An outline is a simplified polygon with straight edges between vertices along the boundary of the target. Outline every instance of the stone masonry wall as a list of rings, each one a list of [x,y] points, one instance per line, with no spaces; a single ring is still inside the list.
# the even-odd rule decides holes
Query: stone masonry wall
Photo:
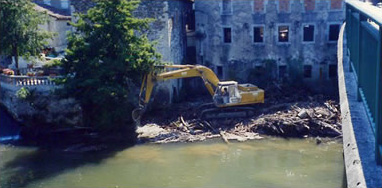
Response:
[[[52,94],[57,86],[50,85],[26,86],[31,95],[24,99],[17,96],[17,92],[23,87],[8,84],[0,81],[0,104],[5,107],[16,120],[26,125],[41,127],[48,126],[80,126],[82,122],[81,109],[79,105],[72,99],[60,99],[56,96]]]
[[[185,18],[185,12],[187,11],[186,0],[175,0],[161,1],[143,0],[135,13],[135,15],[139,17],[154,18],[154,22],[150,24],[150,29],[148,34],[149,40],[156,42],[156,48],[159,53],[162,54],[162,61],[166,63],[177,64],[183,64],[186,54],[186,43]],[[155,103],[161,103],[161,105],[166,105],[178,99],[180,89],[183,83],[181,79],[167,81],[162,83],[158,83],[152,98]]]
[[[311,76],[303,79],[305,83],[316,88],[316,83],[322,83],[321,86],[326,87],[336,79],[329,79],[329,68],[331,64],[336,65],[336,41],[329,41],[329,28],[331,24],[342,24],[345,14],[342,0],[264,0],[263,4],[265,11],[261,11],[262,0],[251,0],[231,1],[232,5],[232,12],[226,15],[222,9],[223,1],[217,0],[195,0],[195,9],[196,31],[199,37],[196,44],[197,52],[197,63],[207,65],[217,73],[221,70],[222,74],[218,76],[222,79],[235,79],[240,82],[252,82],[251,77],[257,77],[253,74],[258,69],[267,69],[267,63],[272,64],[272,70],[267,72],[273,77],[280,80],[284,77],[302,77],[310,71],[305,71],[307,65],[311,66]],[[314,42],[303,42],[303,29],[306,24],[314,25]],[[279,42],[279,26],[289,26],[289,41],[283,43]],[[263,42],[259,43],[254,42],[254,32],[253,28],[259,26],[264,28]],[[232,43],[224,43],[224,28],[231,28]]]

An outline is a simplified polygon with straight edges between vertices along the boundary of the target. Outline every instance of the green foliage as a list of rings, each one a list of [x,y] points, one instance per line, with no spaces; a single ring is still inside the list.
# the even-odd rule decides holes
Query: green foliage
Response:
[[[26,100],[31,94],[29,90],[28,89],[28,88],[23,87],[19,89],[16,93],[17,98],[24,100]]]
[[[43,65],[43,68],[51,68],[58,67],[62,66],[62,64],[61,60],[54,59],[47,62],[47,63]]]
[[[96,0],[96,6],[88,11],[86,15],[80,14],[77,23],[71,23],[77,30],[73,33],[69,34],[67,54],[63,62],[63,67],[67,76],[61,81],[64,85],[63,94],[69,97],[74,97],[80,104],[83,110],[84,124],[88,126],[105,129],[112,129],[121,126],[127,126],[131,120],[131,111],[133,107],[128,101],[128,84],[130,80],[137,81],[140,79],[142,74],[147,73],[152,69],[153,65],[160,62],[160,55],[156,52],[152,43],[147,39],[146,33],[150,19],[140,19],[133,17],[132,13],[138,5],[139,1],[121,0]]]
[[[43,48],[47,43],[46,39],[50,38],[54,35],[49,32],[40,30],[38,25],[46,23],[48,17],[46,13],[37,12],[34,8],[35,4],[28,0],[0,0],[0,45],[1,43],[0,53],[14,56],[16,59],[16,68],[18,68],[18,56],[23,56],[27,58],[31,56],[35,56],[39,54]]]

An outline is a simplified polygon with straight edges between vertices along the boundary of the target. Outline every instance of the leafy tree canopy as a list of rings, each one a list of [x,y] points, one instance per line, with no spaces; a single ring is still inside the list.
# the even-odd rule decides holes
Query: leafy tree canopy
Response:
[[[67,54],[63,62],[63,66],[67,76],[63,79],[64,87],[64,91],[67,96],[73,97],[81,104],[83,115],[85,125],[100,128],[106,130],[128,125],[131,118],[132,105],[128,101],[128,84],[133,80],[137,80],[143,73],[147,73],[151,69],[152,65],[160,62],[160,56],[155,50],[154,45],[148,41],[146,34],[151,20],[135,18],[132,12],[138,7],[139,1],[121,0],[95,0],[96,5],[88,11],[86,15],[79,14],[77,23],[72,23],[76,30],[68,36],[68,45]]]
[[[52,33],[39,29],[39,25],[46,23],[48,17],[46,13],[38,12],[35,8],[36,5],[29,0],[0,0],[0,42],[1,46],[0,48],[0,52],[7,55],[11,55],[15,57],[16,64],[16,68],[18,68],[18,56],[22,56],[26,57],[38,55],[47,43],[46,39],[50,38],[54,35]]]

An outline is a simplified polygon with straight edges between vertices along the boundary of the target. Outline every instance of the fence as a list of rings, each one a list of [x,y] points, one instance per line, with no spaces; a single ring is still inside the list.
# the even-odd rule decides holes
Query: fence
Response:
[[[350,52],[351,68],[356,73],[358,88],[358,99],[363,101],[373,128],[376,140],[376,156],[378,164],[382,164],[382,103],[382,65],[382,9],[360,1],[354,0],[346,0],[346,32],[348,45],[348,51]]]
[[[40,76],[32,76],[34,77],[28,76],[24,76],[6,75],[0,75],[0,81],[2,85],[3,83],[15,86],[32,86],[47,85],[54,86],[55,84],[56,83],[52,80],[55,78],[59,78],[58,77]]]

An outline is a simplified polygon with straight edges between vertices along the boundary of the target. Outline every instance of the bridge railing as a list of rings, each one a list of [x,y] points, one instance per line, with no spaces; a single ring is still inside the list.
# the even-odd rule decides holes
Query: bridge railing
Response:
[[[356,0],[346,0],[346,32],[348,52],[350,52],[351,68],[355,73],[357,78],[358,92],[358,100],[362,100],[367,110],[367,113],[372,124],[376,140],[376,157],[379,164],[382,162],[382,95],[382,9],[371,5],[367,3]]]

